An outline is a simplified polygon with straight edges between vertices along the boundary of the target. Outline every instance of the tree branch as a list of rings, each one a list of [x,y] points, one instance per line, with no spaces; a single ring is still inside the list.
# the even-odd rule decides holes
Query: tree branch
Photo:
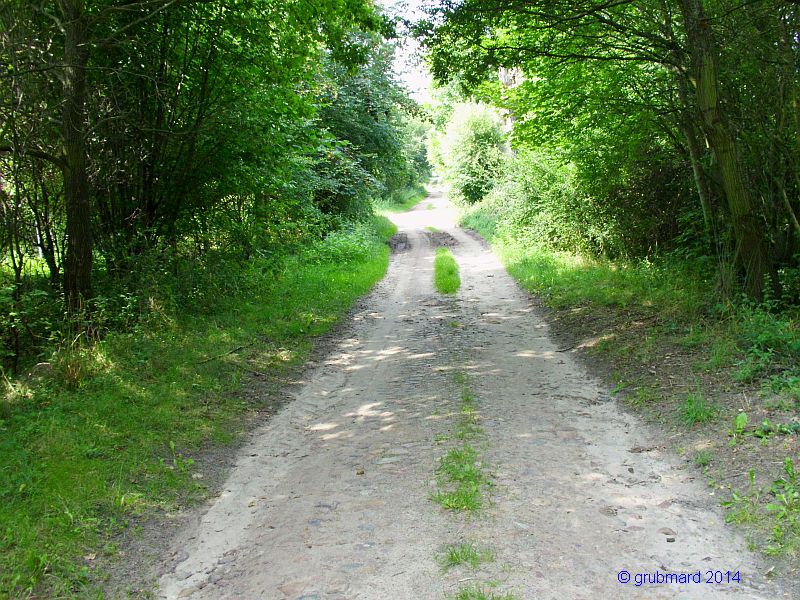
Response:
[[[56,165],[60,168],[64,167],[66,163],[63,157],[57,156],[41,150],[37,149],[16,150],[12,145],[0,145],[0,154],[14,154],[20,156],[28,156],[44,160]]]

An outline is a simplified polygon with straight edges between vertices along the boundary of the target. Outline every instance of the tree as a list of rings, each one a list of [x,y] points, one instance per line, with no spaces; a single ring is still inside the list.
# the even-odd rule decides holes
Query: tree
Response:
[[[751,191],[756,171],[750,161],[745,163],[740,141],[749,137],[744,127],[731,127],[731,115],[736,114],[737,81],[729,69],[717,69],[718,60],[734,60],[715,44],[712,29],[727,19],[745,23],[748,5],[730,2],[714,2],[717,19],[708,19],[706,5],[700,0],[673,2],[662,0],[635,2],[625,0],[583,1],[568,3],[495,0],[444,3],[424,32],[434,74],[442,81],[456,74],[474,90],[500,67],[521,66],[530,79],[551,81],[569,64],[615,71],[615,81],[623,83],[614,95],[626,99],[631,112],[649,112],[652,118],[665,123],[664,134],[678,144],[691,165],[701,205],[706,213],[720,210],[712,197],[718,194],[723,200],[724,216],[731,226],[748,293],[757,298],[761,296],[764,279],[774,274],[772,227],[768,225],[773,203],[766,205]],[[574,81],[563,79],[560,93],[586,97]],[[749,85],[761,75],[744,69],[737,73],[739,78],[747,72]],[[771,2],[771,6],[787,14],[788,3]],[[715,213],[707,218],[710,227],[721,216]],[[704,157],[706,146],[712,159]],[[668,77],[669,86],[660,85]],[[564,104],[558,96],[554,104]]]
[[[476,103],[464,103],[457,105],[440,141],[441,164],[445,177],[450,184],[456,200],[469,204],[480,202],[492,188],[502,161],[505,144],[505,140],[497,115],[490,107]]]
[[[343,61],[363,61],[362,47],[350,39],[351,28],[374,29],[383,24],[370,0],[325,0],[313,3],[245,0],[197,2],[189,0],[140,0],[121,3],[110,0],[59,0],[51,5],[17,0],[4,3],[1,17],[8,33],[0,33],[4,61],[12,70],[3,75],[6,113],[19,115],[19,103],[39,108],[25,114],[41,137],[23,148],[5,127],[0,128],[0,151],[15,158],[30,157],[57,165],[62,174],[65,209],[66,247],[62,281],[69,308],[75,311],[91,296],[95,243],[98,239],[107,248],[118,247],[120,236],[141,239],[151,234],[177,238],[175,226],[195,199],[201,200],[212,181],[223,179],[223,166],[210,157],[224,155],[228,166],[239,163],[249,150],[248,160],[269,159],[247,142],[246,128],[232,120],[237,103],[259,110],[260,124],[244,116],[245,125],[264,127],[269,120],[295,128],[313,112],[313,101],[302,97],[312,62],[326,48]],[[238,151],[220,152],[219,139],[246,147]],[[57,102],[44,102],[56,82],[61,88]],[[23,88],[37,92],[31,96],[12,95]],[[55,131],[39,125],[47,122],[59,123]],[[295,134],[288,133],[271,141],[280,143]],[[262,128],[258,137],[270,137]],[[125,251],[133,249],[128,238]]]

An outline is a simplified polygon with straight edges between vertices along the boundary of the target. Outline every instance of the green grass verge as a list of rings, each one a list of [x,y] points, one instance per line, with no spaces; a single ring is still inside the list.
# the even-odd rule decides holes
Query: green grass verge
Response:
[[[436,289],[441,293],[446,294],[453,294],[457,292],[460,287],[461,283],[458,266],[450,250],[446,248],[439,248],[437,251],[434,264],[434,281]]]
[[[710,371],[737,365],[736,379],[746,382],[768,377],[773,388],[800,402],[800,314],[796,307],[776,311],[776,301],[768,301],[761,305],[744,302],[721,301],[716,292],[713,269],[701,260],[617,261],[590,258],[546,248],[539,241],[498,228],[495,218],[479,205],[463,215],[462,224],[476,230],[489,241],[512,275],[525,287],[543,298],[550,307],[557,309],[599,306],[625,311],[633,317],[656,317],[657,324],[643,341],[639,354],[646,354],[653,335],[672,336],[680,345],[708,349],[708,360],[699,367]]]
[[[278,274],[253,262],[237,276],[254,278],[253,292],[238,298],[221,298],[215,311],[211,314],[155,317],[136,332],[111,336],[91,347],[75,347],[57,356],[52,373],[43,379],[6,381],[0,411],[0,597],[43,595],[50,597],[87,597],[93,586],[92,558],[116,554],[113,538],[140,517],[166,512],[204,497],[203,464],[196,459],[211,445],[234,443],[243,431],[245,414],[259,407],[237,393],[250,373],[269,382],[305,360],[315,337],[329,330],[386,272],[389,252],[384,240],[394,232],[393,226],[382,218],[353,232],[338,234],[297,257],[287,258]]]
[[[427,192],[424,186],[416,186],[402,191],[389,198],[382,198],[374,201],[374,206],[377,213],[384,216],[396,213],[405,212],[411,209],[427,197]]]
[[[652,352],[656,338],[707,355],[695,367],[698,371],[713,372],[729,369],[735,382],[760,382],[764,392],[778,398],[784,408],[800,408],[800,309],[770,298],[760,305],[744,300],[722,300],[716,290],[714,268],[701,259],[626,262],[594,259],[548,249],[538,241],[499,227],[494,216],[478,204],[463,216],[461,223],[480,232],[498,253],[511,274],[524,286],[541,297],[551,308],[576,310],[603,307],[615,311],[621,320],[647,322],[641,341],[634,347],[612,338],[599,341],[594,350],[622,357],[632,354],[645,363],[653,360]]]

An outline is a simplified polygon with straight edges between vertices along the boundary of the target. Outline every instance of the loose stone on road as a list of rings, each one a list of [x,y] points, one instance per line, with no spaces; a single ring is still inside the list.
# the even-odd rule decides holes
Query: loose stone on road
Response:
[[[705,484],[665,451],[652,431],[616,406],[605,388],[555,345],[529,299],[480,241],[455,226],[455,211],[435,193],[413,211],[394,217],[400,230],[388,274],[356,312],[344,338],[320,366],[308,372],[296,398],[252,436],[219,496],[180,535],[159,584],[162,598],[301,600],[357,599],[392,600],[445,599],[466,585],[494,584],[493,592],[527,599],[684,598],[788,598],[777,582],[764,579],[762,562],[728,526]],[[460,398],[455,373],[468,373],[486,437],[480,451],[493,482],[490,504],[475,516],[449,512],[432,502],[438,461],[446,452]],[[433,287],[433,256],[444,238],[461,268],[462,288],[453,299],[436,294]],[[477,568],[443,570],[436,558],[446,546],[464,541],[492,549],[496,559]],[[635,586],[635,574],[676,574],[702,571],[703,582]],[[705,584],[707,571],[740,572],[741,582]],[[621,583],[623,570],[633,575],[630,583]],[[428,226],[446,235],[431,235]]]

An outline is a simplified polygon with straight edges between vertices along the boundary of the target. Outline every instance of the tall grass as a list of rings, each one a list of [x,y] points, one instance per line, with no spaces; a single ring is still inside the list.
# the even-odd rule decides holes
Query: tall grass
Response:
[[[395,193],[390,196],[377,199],[373,203],[376,211],[380,214],[384,215],[406,211],[412,208],[426,197],[427,192],[424,186],[419,186],[409,187]]]

